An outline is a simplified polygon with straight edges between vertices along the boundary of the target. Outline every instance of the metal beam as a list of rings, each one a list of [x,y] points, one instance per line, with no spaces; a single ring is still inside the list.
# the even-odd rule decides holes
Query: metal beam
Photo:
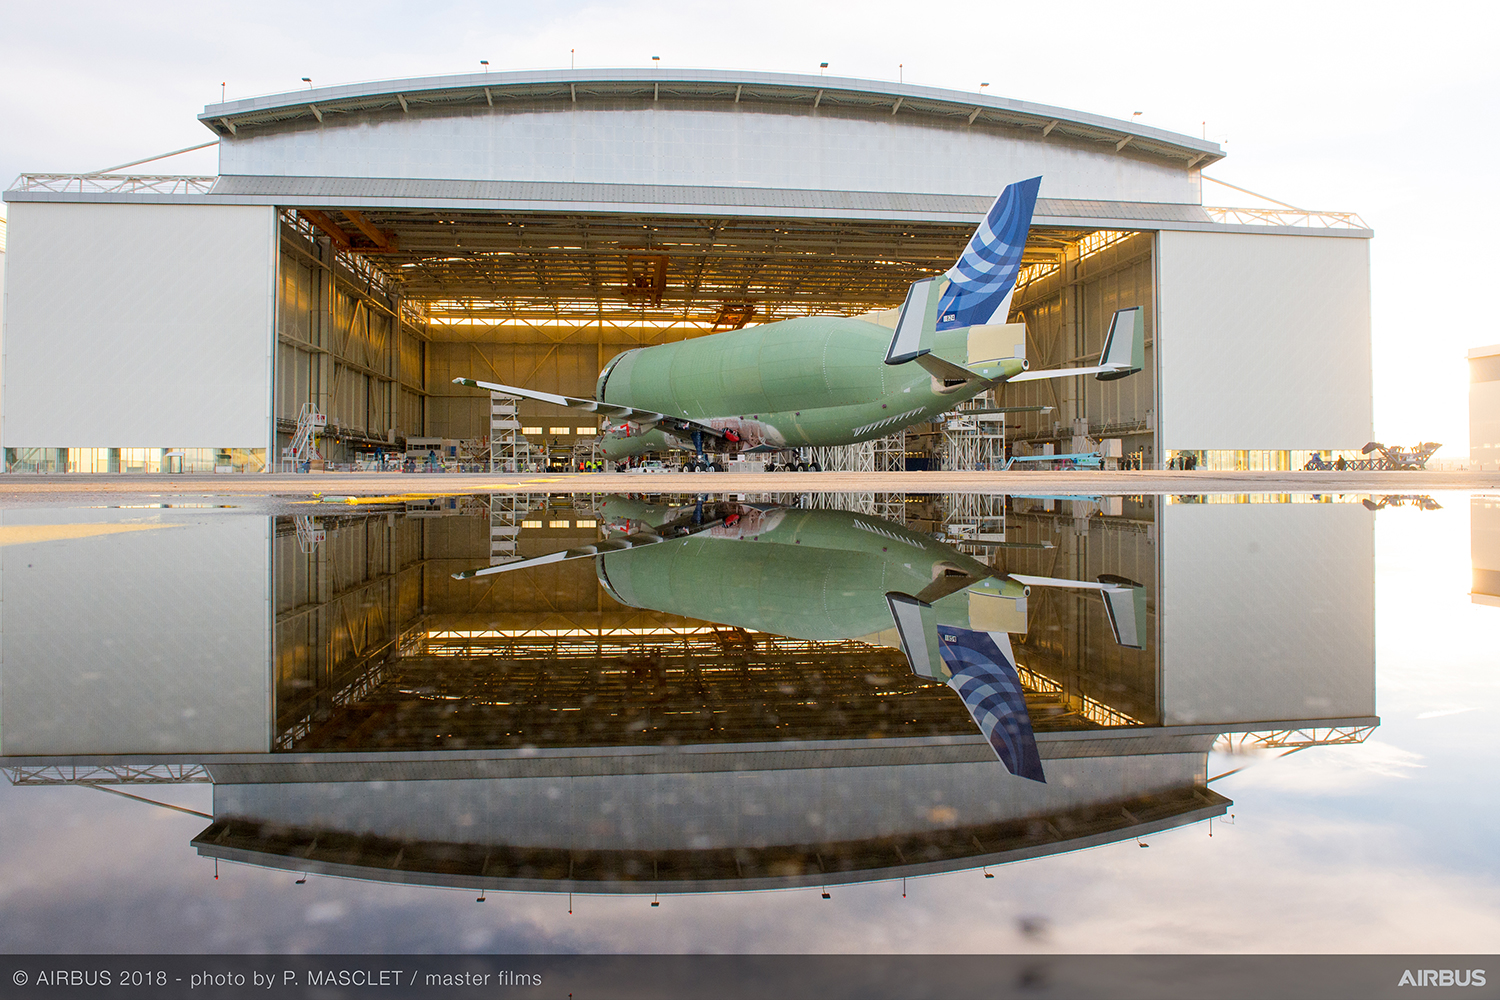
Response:
[[[299,214],[313,224],[332,239],[336,246],[345,250],[351,249],[352,242],[348,234],[341,228],[327,215],[319,211],[311,209],[298,209]]]
[[[204,149],[218,144],[219,139],[207,142],[161,154],[97,170],[83,176],[95,176],[167,158],[184,153]],[[234,126],[225,119],[225,123],[233,133]]]
[[[398,245],[393,233],[382,231],[369,222],[362,212],[351,209],[343,209],[343,214],[367,237],[382,249],[392,251],[396,250]]]

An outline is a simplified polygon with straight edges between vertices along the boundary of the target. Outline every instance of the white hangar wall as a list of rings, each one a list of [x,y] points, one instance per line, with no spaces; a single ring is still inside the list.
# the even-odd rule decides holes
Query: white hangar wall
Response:
[[[1161,450],[1358,449],[1372,438],[1373,422],[1370,322],[1369,239],[1359,236],[1261,234],[1163,231],[1159,235],[1156,357],[1158,364]]]
[[[766,188],[994,195],[1017,178],[1043,176],[1042,198],[1197,204],[1200,198],[1196,171],[1099,144],[1062,142],[888,116],[880,121],[833,112],[677,107],[607,108],[561,111],[474,110],[427,117],[351,116],[314,128],[267,132],[220,140],[219,174],[327,177],[384,177],[725,186]]]
[[[266,448],[270,432],[270,365],[274,328],[277,222],[274,208],[255,206],[17,202],[9,205],[9,264],[4,313],[0,437],[5,447],[134,448]]]

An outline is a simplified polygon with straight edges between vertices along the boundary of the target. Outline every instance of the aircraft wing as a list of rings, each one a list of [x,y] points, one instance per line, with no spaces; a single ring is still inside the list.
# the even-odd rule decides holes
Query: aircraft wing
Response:
[[[706,531],[727,523],[724,516],[703,518],[702,503],[680,509],[677,516],[650,530],[626,535],[611,535],[596,543],[525,559],[452,574],[454,579],[466,580],[556,563],[637,549],[671,539],[683,538]]]
[[[600,414],[612,420],[632,422],[650,427],[660,425],[669,429],[692,432],[696,431],[712,437],[737,440],[723,430],[684,416],[678,416],[594,400],[568,396],[460,377],[452,380],[456,384],[535,400],[551,404]]]
[[[647,533],[639,533],[630,535],[608,538],[597,543],[535,557],[453,574],[453,579],[466,580],[566,561],[591,557],[602,554],[627,550],[664,541],[663,536]]]

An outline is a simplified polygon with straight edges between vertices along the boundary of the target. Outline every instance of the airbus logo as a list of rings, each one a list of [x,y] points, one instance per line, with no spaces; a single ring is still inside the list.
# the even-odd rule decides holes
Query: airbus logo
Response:
[[[1456,986],[1463,987],[1468,986],[1481,987],[1486,985],[1485,970],[1418,969],[1404,971],[1397,986],[1414,986],[1421,987],[1436,986],[1451,987]]]

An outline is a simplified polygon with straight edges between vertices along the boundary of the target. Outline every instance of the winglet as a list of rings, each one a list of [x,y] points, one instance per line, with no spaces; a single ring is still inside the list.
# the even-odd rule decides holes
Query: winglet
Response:
[[[1110,575],[1102,575],[1097,578],[1103,586],[1102,593],[1107,617],[1116,642],[1120,646],[1137,649],[1144,649],[1148,636],[1147,592],[1144,586],[1126,578]]]
[[[915,674],[947,682],[949,676],[940,654],[935,611],[931,605],[906,594],[892,592],[886,594],[886,599],[897,629],[901,648]]]
[[[1098,366],[1109,369],[1096,374],[1095,378],[1102,381],[1122,378],[1142,370],[1144,366],[1144,310],[1138,306],[1115,311],[1105,338],[1104,346]]]
[[[885,361],[886,365],[901,365],[927,354],[931,351],[932,335],[935,331],[937,312],[942,297],[937,287],[942,278],[930,278],[915,282],[909,287]]]

